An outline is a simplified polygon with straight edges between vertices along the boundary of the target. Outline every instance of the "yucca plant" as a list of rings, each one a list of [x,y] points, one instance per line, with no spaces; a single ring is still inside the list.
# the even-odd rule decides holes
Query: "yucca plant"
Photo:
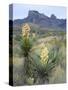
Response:
[[[27,23],[23,25],[22,30],[22,36],[20,41],[20,45],[22,50],[22,54],[24,58],[24,82],[26,85],[29,81],[30,79],[31,81],[32,74],[31,63],[32,63],[30,59],[29,58],[29,54],[30,50],[32,47],[35,40],[35,34],[33,34],[33,37],[30,33],[30,29],[31,30],[29,25]],[[27,79],[28,77],[28,81]]]
[[[45,43],[41,44],[37,46],[32,48],[31,51],[30,56],[34,63],[33,62],[34,66],[34,72],[37,74],[34,74],[34,79],[35,81],[34,81],[36,84],[36,80],[39,78],[39,80],[38,84],[42,84],[46,82],[47,81],[48,82],[49,73],[51,72],[51,71],[56,65],[58,61],[57,56],[58,58],[58,52],[57,54],[58,50],[56,48],[52,48],[49,52],[46,46],[45,48],[45,44],[43,44]]]

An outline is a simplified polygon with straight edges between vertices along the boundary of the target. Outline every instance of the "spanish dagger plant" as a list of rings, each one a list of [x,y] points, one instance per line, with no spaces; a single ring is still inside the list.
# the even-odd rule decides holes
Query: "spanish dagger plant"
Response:
[[[30,37],[30,29],[31,31],[29,24],[25,23],[22,28],[22,38],[21,42],[22,40],[21,47],[23,53],[24,59],[25,57],[24,64],[24,76],[29,78],[28,79],[28,80],[32,80],[30,79],[32,76],[31,63],[31,61],[29,59],[29,54],[30,50],[32,47],[33,42],[33,38]],[[24,82],[26,83],[29,82],[25,79],[27,78],[24,78]]]
[[[57,62],[58,59],[56,58],[58,57],[57,52],[59,50],[53,49],[52,49],[49,51],[47,47],[46,47],[44,43],[41,44],[36,46],[31,49],[31,54],[30,52],[31,58],[34,62],[34,64],[36,75],[34,75],[35,84],[37,80],[39,77],[39,84],[44,84],[46,80],[48,83],[49,80],[48,79],[50,71],[56,66]]]

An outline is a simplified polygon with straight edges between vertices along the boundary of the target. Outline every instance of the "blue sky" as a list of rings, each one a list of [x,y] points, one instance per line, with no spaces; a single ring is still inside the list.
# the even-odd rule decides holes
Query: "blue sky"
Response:
[[[40,13],[42,13],[50,17],[52,13],[53,14],[56,16],[58,17],[56,18],[62,18],[62,19],[66,18],[66,8],[65,7],[57,6],[52,6],[40,5],[36,5],[22,4],[13,4],[13,20],[16,19],[22,19],[28,16],[28,11],[31,10],[36,10]]]

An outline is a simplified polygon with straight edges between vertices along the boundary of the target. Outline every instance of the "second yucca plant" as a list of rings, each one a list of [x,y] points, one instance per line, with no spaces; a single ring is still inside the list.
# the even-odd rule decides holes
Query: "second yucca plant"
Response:
[[[48,78],[51,71],[56,65],[58,61],[57,56],[58,58],[58,53],[57,55],[58,50],[55,48],[54,47],[50,50],[48,50],[48,49],[43,42],[42,44],[38,45],[37,46],[32,48],[31,51],[30,56],[31,54],[31,59],[33,60],[35,69],[34,68],[34,72],[36,72],[36,74],[34,74],[35,80],[35,84],[37,81],[37,79],[39,79],[38,83],[40,84],[44,84],[47,80],[48,83],[49,79]]]

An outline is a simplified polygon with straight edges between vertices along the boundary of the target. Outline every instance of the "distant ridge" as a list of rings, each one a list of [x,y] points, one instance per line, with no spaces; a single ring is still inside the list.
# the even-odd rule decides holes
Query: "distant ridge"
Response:
[[[22,19],[17,19],[13,21],[14,26],[20,26],[24,23],[28,22],[29,23],[36,24],[42,28],[57,28],[66,29],[66,19],[59,19],[53,14],[52,13],[51,17],[45,16],[47,15],[42,14],[37,11],[33,10],[31,10],[28,12],[28,16],[26,18]]]

